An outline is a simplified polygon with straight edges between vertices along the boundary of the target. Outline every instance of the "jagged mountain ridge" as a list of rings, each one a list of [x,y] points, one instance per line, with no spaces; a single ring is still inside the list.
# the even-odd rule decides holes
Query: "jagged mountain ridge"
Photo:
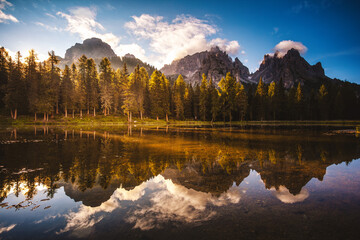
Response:
[[[83,55],[94,59],[98,66],[100,62],[106,56],[111,61],[113,69],[122,68],[124,63],[126,63],[128,68],[128,72],[132,72],[139,63],[139,67],[143,67],[151,74],[155,69],[154,67],[148,64],[141,61],[131,54],[127,54],[122,57],[117,56],[109,44],[105,43],[101,39],[97,38],[91,38],[83,41],[83,43],[77,43],[73,46],[66,50],[65,58],[58,58],[61,60],[59,66],[60,68],[64,68],[65,65],[71,65],[72,63],[76,63],[79,58]]]
[[[219,48],[211,49],[211,50],[193,54],[174,61],[170,64],[165,66],[160,70],[166,75],[171,76],[181,74],[185,77],[185,80],[192,83],[201,83],[201,74],[205,73],[209,78],[211,77],[215,82],[219,82],[225,76],[227,72],[231,72],[234,77],[244,83],[258,83],[261,76],[264,82],[268,84],[273,81],[278,82],[282,79],[286,88],[290,88],[299,82],[303,85],[309,83],[317,85],[327,81],[338,81],[340,80],[330,78],[325,75],[324,70],[320,62],[314,65],[310,65],[300,54],[297,50],[291,49],[281,58],[277,52],[273,55],[266,54],[259,68],[256,72],[250,74],[248,68],[242,64],[237,57],[233,62],[226,52],[222,52]]]
[[[277,82],[282,79],[285,87],[289,88],[300,82],[303,85],[305,82],[310,83],[314,83],[326,81],[332,79],[326,76],[323,68],[320,62],[316,63],[315,65],[311,65],[302,57],[298,51],[294,49],[290,49],[283,57],[279,57],[277,52],[272,56],[268,55],[268,54],[264,56],[264,59],[260,65],[259,69],[251,76],[254,81],[258,82],[261,76],[264,82],[268,84],[273,81]]]
[[[231,72],[235,77],[243,82],[251,82],[250,75],[248,68],[242,64],[238,58],[235,58],[235,62],[230,58],[227,53],[220,50],[219,47],[213,47],[210,51],[206,51],[193,54],[194,55],[189,55],[181,59],[175,60],[170,64],[163,67],[160,71],[169,76],[181,74],[185,79],[187,81],[194,84],[201,82],[203,72],[208,78],[212,78],[214,82],[218,83],[222,77],[225,77],[227,72]]]

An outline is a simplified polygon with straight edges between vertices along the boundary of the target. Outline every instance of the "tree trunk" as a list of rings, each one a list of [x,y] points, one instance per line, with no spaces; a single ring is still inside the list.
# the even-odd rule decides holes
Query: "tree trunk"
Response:
[[[67,106],[65,106],[65,117],[66,119],[68,115],[67,112]]]
[[[104,116],[107,116],[107,110],[108,109],[104,108]]]
[[[130,110],[130,124],[132,121],[132,112]]]
[[[49,114],[47,112],[47,117],[46,121],[48,122],[49,118]]]
[[[88,106],[87,111],[87,115],[89,115],[90,111]]]
[[[37,113],[35,111],[35,116],[34,120],[37,121]]]
[[[141,121],[143,119],[143,115],[141,110],[140,113]]]
[[[129,111],[127,113],[128,122],[130,122],[130,118]]]
[[[82,118],[82,109],[80,109],[80,118]]]
[[[72,111],[72,118],[74,118],[74,108]]]
[[[46,113],[44,111],[44,116],[43,121],[46,121]]]
[[[56,114],[59,114],[59,106],[57,105],[59,105],[57,100],[56,105]]]
[[[17,117],[17,108],[15,108],[14,114],[14,118],[16,121]]]
[[[96,110],[94,106],[93,111],[93,115],[95,118],[96,114]]]
[[[14,115],[12,109],[11,110],[11,118],[14,119]]]
[[[159,118],[157,115],[157,120],[158,122]]]
[[[168,124],[168,114],[166,112],[166,121]]]

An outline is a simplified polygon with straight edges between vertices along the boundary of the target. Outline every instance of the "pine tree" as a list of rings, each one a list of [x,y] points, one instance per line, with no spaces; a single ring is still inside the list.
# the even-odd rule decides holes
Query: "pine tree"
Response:
[[[150,78],[149,84],[149,88],[151,104],[151,113],[154,118],[155,116],[157,120],[159,117],[163,116],[162,101],[162,92],[161,79],[161,74],[159,71],[155,70],[152,74]]]
[[[295,96],[295,100],[296,114],[296,118],[298,121],[298,119],[302,120],[303,116],[303,110],[303,95],[300,82],[299,81],[297,88]]]
[[[265,101],[266,93],[264,84],[262,80],[262,77],[260,77],[259,83],[258,83],[254,98],[255,110],[257,114],[257,119],[260,120],[264,120],[265,116],[266,109],[265,108]]]
[[[170,114],[170,107],[171,91],[171,87],[169,81],[163,73],[161,77],[162,95],[162,104],[163,114],[165,115],[165,119],[167,123],[169,121],[168,117]]]
[[[50,101],[55,105],[55,113],[59,115],[59,105],[60,85],[60,69],[56,66],[60,61],[55,54],[54,51],[50,51],[52,52],[48,52],[49,57],[47,60],[50,65],[49,74],[49,83],[51,86],[51,97]]]
[[[113,71],[111,67],[111,64],[108,58],[104,57],[100,63],[100,92],[101,106],[104,112],[105,117],[109,112],[112,106],[113,101],[112,96],[113,98]],[[91,87],[94,88],[94,86]]]
[[[88,97],[87,80],[87,70],[86,72],[87,66],[87,57],[83,54],[78,60],[77,82],[76,87],[76,94],[78,95],[77,104],[79,111],[80,117],[82,117],[82,110],[85,109],[88,101]]]
[[[184,80],[181,74],[180,74],[174,84],[174,98],[176,117],[178,119],[183,119],[184,117],[184,104],[185,88],[186,88]]]
[[[200,85],[200,89],[199,106],[199,113],[202,121],[206,121],[206,117],[208,108],[209,108],[208,95],[208,82],[205,74],[202,75],[202,80]]]
[[[208,84],[208,92],[210,101],[209,106],[210,104],[211,122],[213,122],[215,121],[220,109],[220,94],[216,87],[215,86],[211,78],[210,77]]]
[[[323,83],[319,89],[318,96],[318,100],[319,106],[320,116],[322,120],[327,120],[329,115],[328,96],[328,92],[324,84]]]
[[[24,109],[24,106],[26,106],[26,89],[24,76],[23,71],[23,65],[21,62],[21,56],[20,52],[17,52],[16,57],[16,61],[13,65],[13,66],[9,68],[10,72],[9,79],[6,89],[6,91],[5,102],[8,109],[10,109],[12,118],[17,120],[18,113],[18,109]]]
[[[29,51],[29,56],[25,59],[26,63],[25,77],[26,81],[26,88],[28,92],[28,95],[29,109],[35,116],[35,122],[37,119],[37,114],[38,110],[37,108],[37,104],[39,100],[39,90],[40,84],[37,71],[37,65],[36,63],[37,57],[33,49]]]
[[[193,106],[194,96],[194,92],[193,88],[191,84],[188,84],[186,87],[185,91],[184,100],[184,115],[186,119],[192,119],[193,117]]]
[[[90,115],[90,109],[94,110],[93,111],[93,116],[96,116],[96,109],[98,106],[100,95],[99,77],[98,74],[95,61],[91,58],[86,60],[86,78],[87,100],[87,114]],[[105,74],[106,82],[110,81],[110,87],[106,89],[107,99],[107,104],[111,105],[107,110],[107,114],[109,114],[110,109],[112,105],[113,89],[113,71],[110,61],[106,58],[107,60],[105,64],[108,72],[104,73]],[[100,63],[99,69],[103,71],[101,64],[104,60],[103,59]]]
[[[238,82],[237,84],[236,93],[236,101],[239,113],[239,117],[240,121],[243,121],[245,117],[247,111],[248,105],[248,101],[246,92],[244,87],[243,84],[242,84]]]
[[[223,105],[224,117],[229,116],[230,124],[232,120],[232,114],[235,109],[236,88],[236,81],[234,77],[232,76],[230,72],[228,72],[225,79],[223,78],[219,83],[219,84],[221,91],[222,103]]]
[[[271,118],[271,119],[275,120],[276,114],[276,106],[275,102],[276,96],[276,84],[274,81],[270,83],[268,90],[267,99],[268,97],[268,108],[270,112]]]
[[[73,106],[74,100],[74,95],[75,97],[74,90],[74,84],[72,80],[71,73],[71,71],[67,64],[65,67],[62,74],[62,79],[61,83],[60,92],[62,103],[62,107],[64,108],[65,116],[66,118],[68,115],[68,109],[73,109],[74,105]]]
[[[6,93],[6,89],[9,79],[9,65],[8,67],[9,61],[9,57],[8,53],[3,46],[0,49],[0,109],[3,109],[5,106],[4,102],[4,98]]]

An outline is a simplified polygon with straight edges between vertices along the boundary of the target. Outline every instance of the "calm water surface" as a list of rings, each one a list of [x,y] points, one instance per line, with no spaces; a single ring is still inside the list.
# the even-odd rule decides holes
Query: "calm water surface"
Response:
[[[134,127],[130,129],[112,128],[85,129],[28,127],[24,129],[9,128],[0,130],[0,239],[246,239],[359,239],[360,205],[360,138],[350,134],[329,134],[327,129],[276,129],[270,128],[246,129],[142,129]]]

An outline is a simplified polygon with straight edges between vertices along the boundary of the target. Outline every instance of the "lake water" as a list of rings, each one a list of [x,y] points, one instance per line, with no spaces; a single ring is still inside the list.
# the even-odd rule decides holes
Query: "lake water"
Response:
[[[110,127],[96,128],[66,128],[28,127],[23,129],[8,128],[0,130],[0,239],[306,239],[359,239],[360,207],[360,138],[352,134],[333,134],[324,128],[243,128],[221,129],[189,128],[114,128]]]

